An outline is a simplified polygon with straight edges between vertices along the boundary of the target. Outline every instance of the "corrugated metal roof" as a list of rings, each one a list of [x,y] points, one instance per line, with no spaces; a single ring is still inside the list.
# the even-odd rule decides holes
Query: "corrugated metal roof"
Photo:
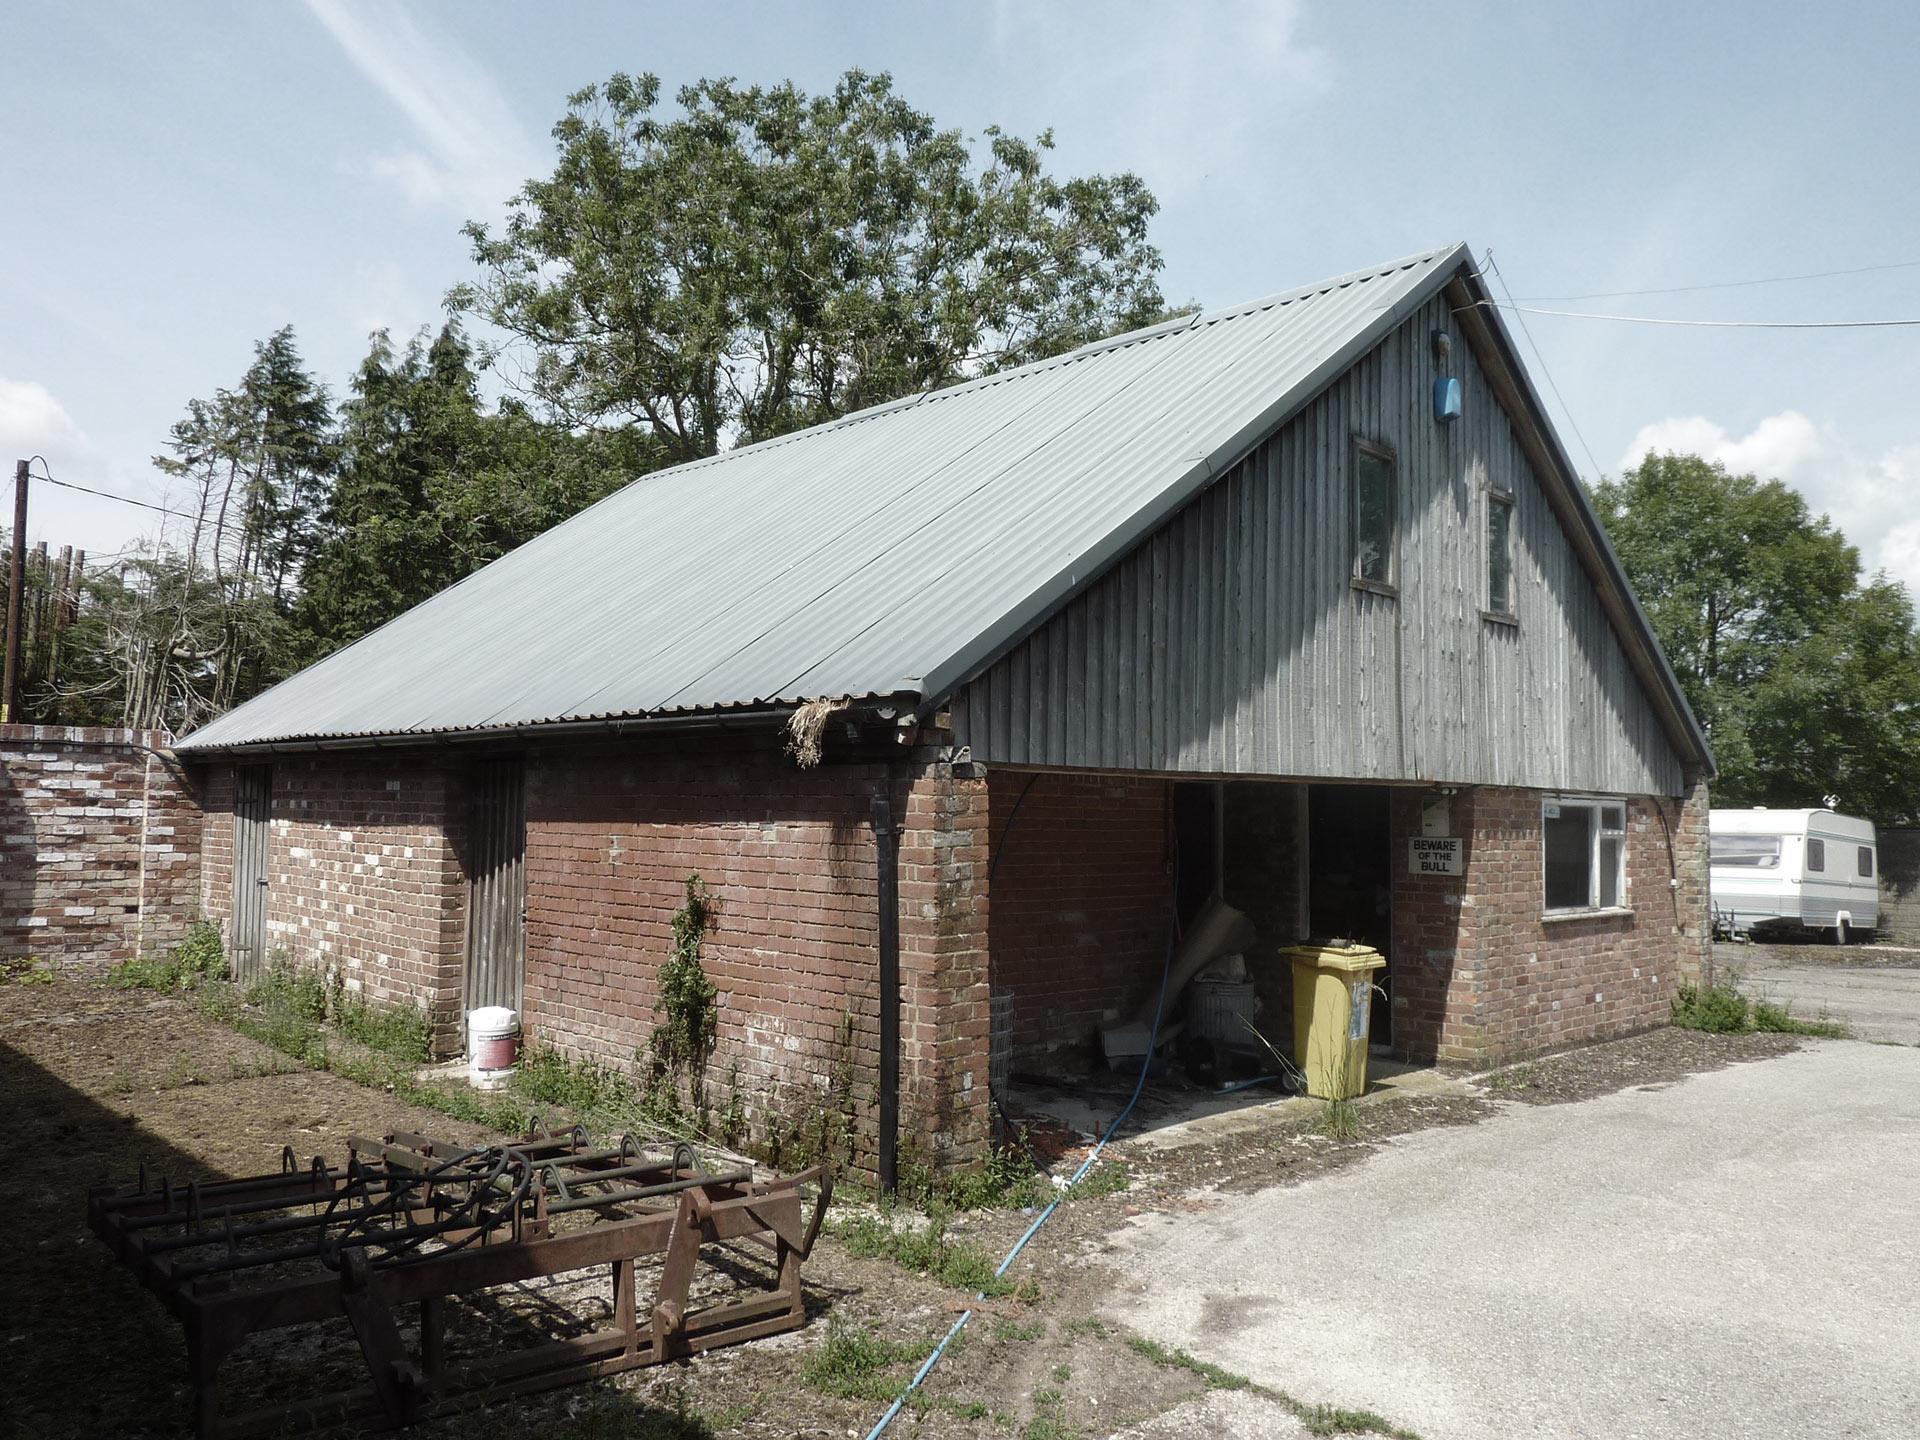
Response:
[[[731,708],[847,695],[944,694],[1140,539],[1317,392],[1468,261],[1456,245],[1262,300],[1114,338],[1029,367],[871,409],[822,426],[647,476],[179,742],[182,751],[304,739],[419,734]]]

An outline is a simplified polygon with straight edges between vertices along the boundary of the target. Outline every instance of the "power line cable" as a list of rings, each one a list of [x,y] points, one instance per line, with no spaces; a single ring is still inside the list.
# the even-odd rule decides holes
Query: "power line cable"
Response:
[[[149,503],[55,478],[51,476],[49,464],[42,456],[36,455],[30,459],[40,461],[42,473],[38,478],[58,487],[74,490],[146,509],[175,518],[190,518],[182,513]]]
[[[1794,275],[1648,289],[1628,290],[1571,295],[1527,297],[1530,303],[1567,303],[1604,298],[1617,298],[1688,293],[1849,276],[1920,267],[1919,260]]]
[[[1846,329],[1920,327],[1920,319],[1896,319],[1845,321],[1725,321],[1669,318],[1568,311],[1518,305],[1509,294],[1506,304],[1497,301],[1485,302],[1516,313],[1653,325],[1698,328],[1768,329]]]
[[[1552,391],[1589,461],[1597,480],[1602,472],[1571,411],[1554,380],[1539,348],[1526,324],[1521,308],[1513,304],[1510,290],[1494,259],[1491,248],[1485,254],[1485,263],[1493,272],[1508,297],[1508,307],[1516,311],[1520,326]]]

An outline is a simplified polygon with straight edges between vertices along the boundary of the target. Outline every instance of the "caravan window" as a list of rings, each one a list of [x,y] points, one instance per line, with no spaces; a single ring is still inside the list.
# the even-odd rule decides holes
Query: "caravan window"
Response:
[[[1544,802],[1543,813],[1544,882],[1545,909],[1549,914],[1621,908],[1626,904],[1624,877],[1626,808],[1623,802],[1581,799],[1557,799]]]
[[[1825,872],[1825,848],[1823,840],[1809,837],[1806,842],[1805,861],[1805,870],[1810,873]]]
[[[1862,846],[1857,848],[1857,859],[1858,875],[1863,878],[1871,878],[1875,875],[1874,862],[1874,851],[1872,847]]]
[[[1781,841],[1780,836],[1716,834],[1710,837],[1710,865],[1717,867],[1744,867],[1768,869],[1777,869],[1780,863]]]

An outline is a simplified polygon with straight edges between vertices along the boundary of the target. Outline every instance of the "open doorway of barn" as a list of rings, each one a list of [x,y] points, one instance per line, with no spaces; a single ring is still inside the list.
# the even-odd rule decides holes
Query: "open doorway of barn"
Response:
[[[1378,973],[1369,1020],[1371,1046],[1381,1054],[1392,1048],[1392,947],[1391,792],[1388,787],[1353,784],[1314,784],[1307,791],[1308,828],[1308,932],[1315,941],[1344,939],[1373,947],[1387,958],[1387,967]]]
[[[1159,1011],[1159,1042],[1136,1118],[1151,1126],[1269,1102],[1283,1092],[1274,1085],[1228,1088],[1281,1069],[1247,1027],[1249,1022],[1284,1053],[1291,1045],[1290,967],[1284,949],[1306,938],[1306,786],[1288,782],[1087,773],[990,772],[989,938],[994,1096],[1004,1112],[1051,1115],[1084,1134],[1102,1130],[1130,1097],[1140,1066],[1115,1053],[1111,1032],[1132,1025],[1145,1033]],[[1212,1031],[1203,1022],[1195,984],[1174,985],[1159,1005],[1170,954],[1201,927],[1209,908],[1223,903],[1246,917],[1222,969],[1209,966],[1200,984],[1233,987],[1232,1012],[1221,1018],[1222,988],[1207,992]]]

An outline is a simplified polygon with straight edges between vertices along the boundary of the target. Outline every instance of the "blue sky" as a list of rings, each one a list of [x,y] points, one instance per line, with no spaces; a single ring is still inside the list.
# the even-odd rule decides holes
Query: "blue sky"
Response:
[[[668,88],[715,74],[822,89],[848,67],[891,71],[905,96],[948,126],[1054,132],[1060,172],[1135,170],[1160,198],[1166,294],[1217,306],[1461,239],[1493,255],[1514,294],[1545,308],[1712,320],[1920,320],[1920,112],[1911,75],[1920,17],[1913,6],[1210,3],[721,5],[432,3],[4,3],[0,28],[10,62],[0,108],[0,459],[44,452],[57,477],[156,502],[166,494],[149,461],[190,399],[237,381],[257,340],[291,322],[309,363],[338,391],[364,353],[370,330],[437,324],[444,290],[471,273],[461,222],[496,219],[519,182],[551,167],[549,132],[569,92],[619,70],[657,72]],[[1920,591],[1920,327],[1850,330],[1701,329],[1526,316],[1545,365],[1528,358],[1581,467],[1612,473],[1644,447],[1694,449],[1796,485],[1847,530],[1867,559]],[[41,486],[31,535],[109,553],[151,527],[152,513]],[[1730,283],[1867,268],[1868,272],[1786,283]]]

